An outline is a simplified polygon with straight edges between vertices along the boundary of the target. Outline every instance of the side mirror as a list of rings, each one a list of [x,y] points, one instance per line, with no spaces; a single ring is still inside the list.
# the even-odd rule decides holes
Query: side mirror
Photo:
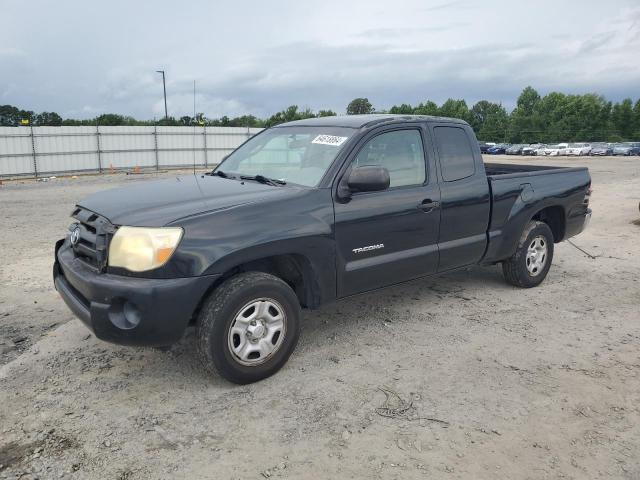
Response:
[[[380,191],[388,189],[390,185],[390,178],[388,170],[386,168],[378,166],[361,166],[363,167],[354,168],[349,175],[347,182],[348,187],[351,192],[367,192]]]

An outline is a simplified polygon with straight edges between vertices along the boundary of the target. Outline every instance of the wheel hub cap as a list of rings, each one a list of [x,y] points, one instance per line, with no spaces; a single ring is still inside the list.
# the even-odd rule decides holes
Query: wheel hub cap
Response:
[[[546,238],[542,236],[537,236],[530,243],[527,251],[526,262],[527,270],[531,276],[538,276],[544,268],[547,258],[547,245]]]
[[[255,340],[257,340],[261,338],[265,335],[266,331],[266,327],[261,322],[254,325],[249,325],[247,328],[247,335],[250,339]]]
[[[286,318],[283,307],[273,299],[261,298],[249,302],[238,311],[229,329],[228,338],[229,350],[239,364],[253,366],[263,363],[281,347],[286,331]]]

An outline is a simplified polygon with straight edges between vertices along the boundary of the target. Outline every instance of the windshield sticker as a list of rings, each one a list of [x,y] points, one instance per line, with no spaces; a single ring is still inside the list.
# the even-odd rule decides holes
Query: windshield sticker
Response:
[[[312,142],[314,144],[318,144],[336,146],[340,146],[346,141],[348,137],[345,137],[321,134],[316,137]]]

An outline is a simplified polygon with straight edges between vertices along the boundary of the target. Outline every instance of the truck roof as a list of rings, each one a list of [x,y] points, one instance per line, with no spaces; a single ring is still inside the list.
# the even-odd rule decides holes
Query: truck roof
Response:
[[[348,115],[319,117],[293,121],[277,125],[274,127],[293,126],[327,126],[340,127],[359,128],[386,123],[416,121],[432,121],[462,124],[467,125],[465,121],[453,118],[421,115],[383,114],[367,114],[365,115]]]

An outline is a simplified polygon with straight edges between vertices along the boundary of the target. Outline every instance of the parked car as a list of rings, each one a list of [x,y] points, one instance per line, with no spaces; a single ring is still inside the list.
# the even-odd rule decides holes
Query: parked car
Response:
[[[565,155],[576,156],[581,156],[588,155],[592,148],[590,144],[586,143],[572,143],[568,145],[565,151]]]
[[[484,163],[472,129],[465,121],[422,116],[368,115],[315,118],[287,123],[260,132],[230,154],[214,171],[128,186],[96,193],[77,203],[69,233],[55,244],[54,285],[72,312],[101,340],[128,345],[167,346],[180,340],[189,325],[194,325],[198,355],[208,370],[215,370],[232,382],[249,383],[265,378],[280,370],[294,350],[300,333],[301,308],[313,308],[342,298],[469,265],[501,263],[506,281],[518,287],[535,287],[544,280],[552,264],[555,244],[580,233],[589,222],[590,177],[588,169]]]
[[[504,144],[498,144],[488,149],[487,153],[490,154],[505,154],[506,150],[506,149],[510,147],[510,144],[506,144],[502,143]]]
[[[630,154],[633,155],[640,155],[640,142],[628,142],[628,146],[629,144],[631,148]]]
[[[544,150],[544,155],[547,156],[554,156],[565,155],[565,154],[568,144],[559,144],[555,145],[551,145],[547,146]]]
[[[544,145],[537,143],[535,144],[531,144],[523,147],[521,155],[527,155],[529,156],[536,155],[536,151]]]
[[[479,145],[481,153],[485,154],[488,153],[489,148],[495,146],[495,143],[479,142]]]
[[[613,145],[613,153],[611,153],[615,156],[621,155],[625,156],[629,156],[633,154],[633,148],[630,144],[622,143],[618,143]]]
[[[605,156],[612,155],[613,153],[613,149],[606,143],[594,143],[591,148],[590,155],[595,156]]]
[[[521,144],[514,144],[516,145],[512,145],[506,149],[505,153],[508,155],[521,155],[523,149],[525,145]]]
[[[546,144],[542,144],[536,149],[535,154],[537,156],[545,156],[545,153],[547,146]]]

